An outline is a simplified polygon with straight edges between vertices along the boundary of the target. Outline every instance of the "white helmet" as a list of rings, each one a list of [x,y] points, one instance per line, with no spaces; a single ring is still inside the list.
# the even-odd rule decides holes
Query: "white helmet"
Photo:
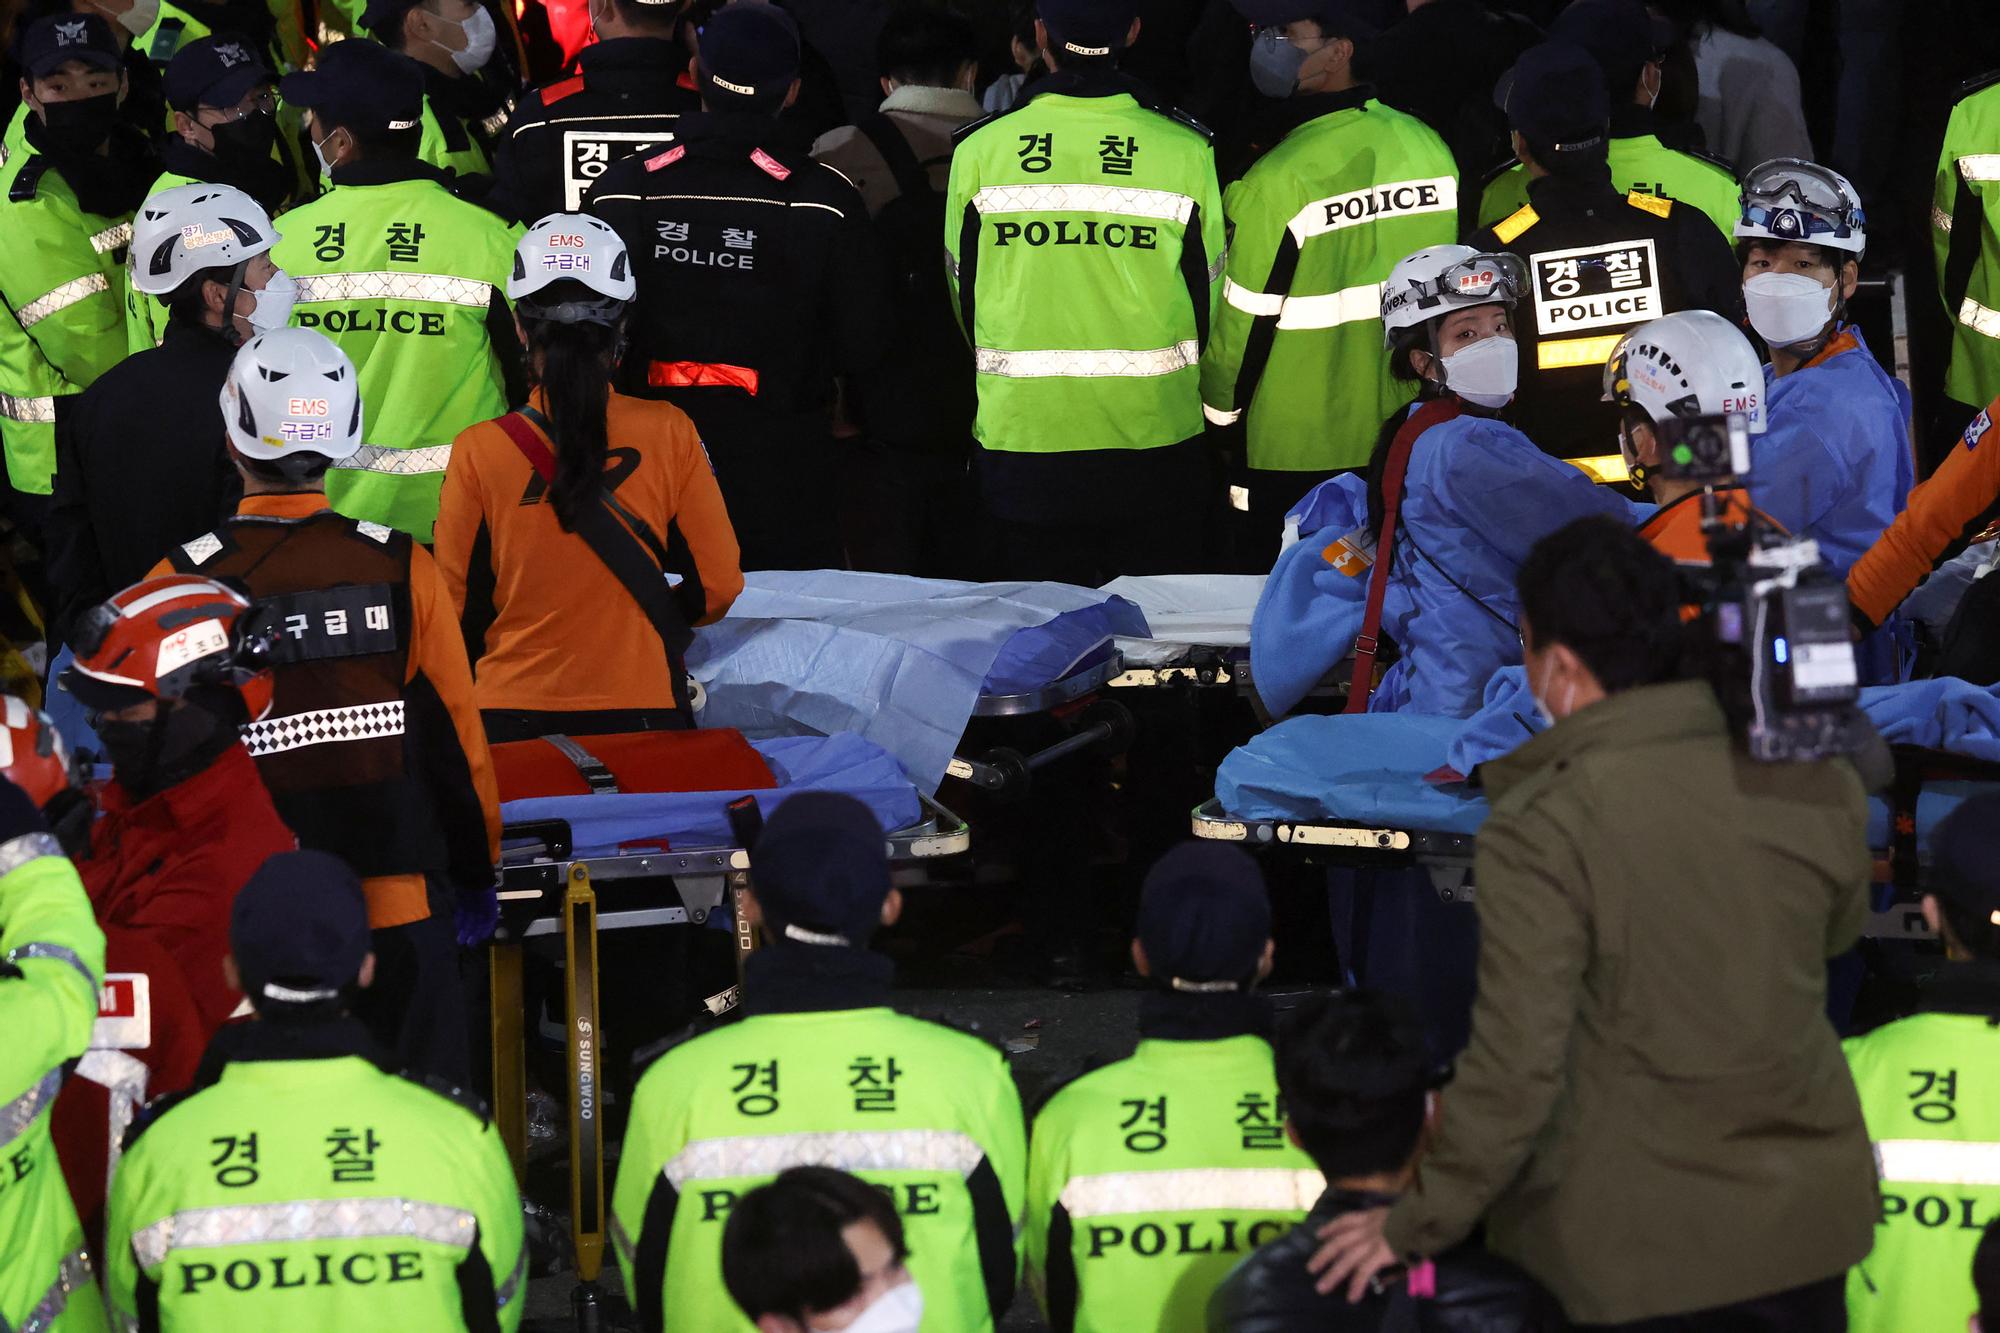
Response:
[[[1385,345],[1395,346],[1397,334],[1420,326],[1452,310],[1497,303],[1513,308],[1525,288],[1526,272],[1521,260],[1511,254],[1482,252],[1470,246],[1455,244],[1433,247],[1413,253],[1396,264],[1381,291],[1381,315],[1385,328]]]
[[[304,454],[320,455],[337,463],[353,455],[362,444],[362,408],[355,369],[345,353],[325,335],[308,328],[283,328],[255,336],[238,349],[219,399],[230,442],[246,458],[280,462]]]
[[[1732,232],[1736,238],[1809,243],[1861,256],[1866,246],[1865,216],[1859,194],[1844,177],[1829,168],[1797,158],[1776,158],[1758,165],[1745,175],[1740,193],[1739,217]]]
[[[210,269],[231,268],[271,249],[280,238],[264,208],[245,192],[233,186],[198,182],[175,186],[152,195],[141,206],[134,219],[130,254],[132,287],[144,294],[163,297],[172,293],[194,274]]]
[[[1603,373],[1604,399],[1625,407],[1636,407],[1657,424],[1671,418],[1742,417],[1749,434],[1762,434],[1766,427],[1766,386],[1761,362],[1747,338],[1732,322],[1708,310],[1692,310],[1672,314],[1637,327],[1623,336],[1607,360]]]
[[[536,317],[567,323],[580,322],[614,323],[637,292],[626,245],[614,230],[600,220],[586,215],[557,213],[540,219],[529,228],[516,248],[513,268],[506,285],[507,298],[518,302],[562,281],[575,281],[604,299],[597,301],[570,301],[554,304],[529,301]]]

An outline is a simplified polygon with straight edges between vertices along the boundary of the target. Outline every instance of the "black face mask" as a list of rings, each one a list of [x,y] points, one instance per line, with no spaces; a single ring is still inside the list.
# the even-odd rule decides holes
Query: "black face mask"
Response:
[[[43,132],[49,151],[54,154],[81,157],[93,155],[108,139],[118,119],[119,107],[116,93],[105,93],[90,98],[61,102],[42,103]]]
[[[95,720],[95,729],[118,782],[133,798],[144,799],[196,775],[237,741],[237,730],[201,706],[183,705],[146,722]]]
[[[207,127],[214,139],[214,155],[225,164],[240,169],[251,169],[270,159],[278,128],[275,118],[259,110],[239,120]]]

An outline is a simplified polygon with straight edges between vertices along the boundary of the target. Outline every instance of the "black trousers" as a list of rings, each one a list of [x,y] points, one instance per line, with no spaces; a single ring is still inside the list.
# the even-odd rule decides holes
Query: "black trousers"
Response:
[[[385,1050],[395,1053],[404,1068],[419,1075],[434,1075],[458,1087],[471,1087],[472,1077],[464,985],[460,973],[451,893],[433,876],[429,885],[430,916],[418,921],[372,931],[372,946],[376,961],[374,983],[361,992],[354,1007],[355,1014]]]
[[[1278,555],[1285,514],[1315,486],[1339,474],[1341,470],[1302,472],[1241,468],[1233,475],[1233,484],[1247,489],[1247,510],[1231,506],[1228,522],[1233,536],[1233,569],[1243,573],[1268,573]]]
[[[1211,571],[1223,489],[1218,463],[1199,437],[1183,444],[1151,450],[1005,455],[985,451],[980,457],[980,483],[988,546],[987,579],[1051,581],[1092,588],[1121,575],[1192,573]]]
[[[851,569],[921,577],[969,580],[976,577],[979,551],[974,493],[968,450],[927,452],[903,449],[867,440],[841,441],[841,527]]]
[[[1844,1333],[1848,1326],[1844,1274],[1752,1300],[1675,1315],[1611,1325],[1576,1325],[1577,1333]]]

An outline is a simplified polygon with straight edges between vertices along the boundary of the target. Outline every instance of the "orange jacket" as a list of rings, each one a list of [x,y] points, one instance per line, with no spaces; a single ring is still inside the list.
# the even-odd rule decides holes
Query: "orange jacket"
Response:
[[[1638,530],[1638,535],[1680,565],[1708,566],[1711,562],[1707,539],[1702,529],[1701,494],[1698,490],[1662,506]],[[1747,492],[1738,486],[1719,490],[1724,506],[1724,516],[1733,527],[1746,524],[1754,512]],[[1758,513],[1765,524],[1777,526],[1773,521]]]
[[[1909,491],[1906,507],[1848,573],[1848,592],[1855,614],[1867,630],[1879,626],[1932,571],[1976,540],[2000,515],[2000,435],[1995,434],[1994,416],[2000,412],[1998,399],[1970,423],[1962,439],[1930,477]]]
[[[435,528],[436,555],[470,645],[475,647],[476,700],[481,709],[569,712],[673,708],[673,685],[661,639],[636,601],[578,534],[562,531],[540,477],[496,421],[465,429],[454,443]],[[705,624],[721,617],[743,588],[738,544],[703,445],[689,419],[672,404],[612,394],[607,421],[610,450],[605,476],[620,504],[693,565],[681,587],[690,624]],[[534,405],[546,410],[539,390]]]

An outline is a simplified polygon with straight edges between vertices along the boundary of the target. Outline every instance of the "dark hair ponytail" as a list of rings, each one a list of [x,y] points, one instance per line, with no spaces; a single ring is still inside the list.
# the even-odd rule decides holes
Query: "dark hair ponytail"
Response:
[[[622,333],[617,327],[595,322],[560,322],[535,317],[533,307],[523,301],[520,310],[528,344],[529,363],[544,394],[556,458],[556,471],[550,489],[550,500],[562,530],[575,532],[580,518],[599,500],[608,449],[607,422],[611,378]]]

